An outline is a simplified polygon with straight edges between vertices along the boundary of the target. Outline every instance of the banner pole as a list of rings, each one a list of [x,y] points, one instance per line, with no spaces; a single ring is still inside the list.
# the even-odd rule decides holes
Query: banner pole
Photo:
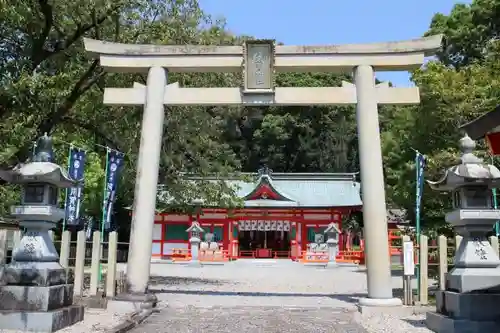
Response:
[[[498,209],[497,193],[497,189],[495,188],[492,189],[493,203],[495,211],[497,209]],[[498,237],[500,234],[500,222],[498,221],[496,221],[495,226],[495,235]]]
[[[65,195],[64,199],[65,201],[64,209],[65,213],[62,226],[62,230],[64,233],[66,226],[66,220],[67,202],[68,193],[69,189],[67,187],[65,190]],[[70,169],[71,158],[72,150],[73,146],[70,144],[67,161],[67,169],[69,175]]]
[[[420,225],[420,209],[419,196],[421,196],[420,189],[420,158],[419,159],[420,152],[416,151],[415,163],[416,167],[416,198],[415,215],[416,233],[417,255],[416,275],[417,279],[417,295],[420,295],[420,260],[420,232],[421,234]]]
[[[101,225],[100,232],[101,230],[101,236],[100,234],[101,242],[101,259],[103,255],[103,249],[104,249],[103,245],[104,239],[104,228],[106,216],[107,200],[107,177],[109,165],[109,153],[110,151],[108,147],[106,150],[106,160],[104,177],[103,200],[102,210]],[[102,279],[102,264],[100,259],[99,264],[99,269],[98,282],[100,283]]]
[[[34,159],[36,151],[37,146],[37,142],[35,141],[33,142],[32,153],[32,159]]]
[[[495,210],[498,209],[497,190],[498,189],[494,188],[492,189],[493,205]],[[500,234],[500,221],[496,221],[495,226],[495,236],[497,236],[497,238]],[[494,158],[492,154],[491,159],[491,164],[494,165]]]

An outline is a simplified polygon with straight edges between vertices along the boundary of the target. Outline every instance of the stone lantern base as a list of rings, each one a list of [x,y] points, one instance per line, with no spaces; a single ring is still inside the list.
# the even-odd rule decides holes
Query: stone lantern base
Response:
[[[0,272],[0,329],[43,332],[53,332],[61,329],[83,320],[84,314],[84,307],[80,305],[73,305],[73,285],[68,280],[67,272],[57,261],[15,261],[27,255],[26,251],[20,250],[26,247],[20,247],[15,250],[14,260],[11,264],[5,265]],[[53,246],[52,241],[44,242],[48,236],[32,233],[28,236],[24,235],[20,245],[27,244],[36,237],[36,247],[47,254],[46,258],[52,259],[50,253]]]
[[[498,257],[489,243],[484,237],[471,238],[467,235],[462,241],[455,258],[455,264],[459,265],[447,274],[445,291],[437,291],[436,296],[436,312],[429,312],[426,316],[426,326],[434,332],[443,333],[500,332],[500,275],[500,270]]]
[[[436,312],[429,312],[426,316],[426,324],[428,328],[435,332],[442,333],[455,333],[486,332],[500,332],[500,323],[498,320],[500,313],[498,306],[500,303],[500,294],[485,294],[479,293],[465,294],[449,291],[441,291],[436,293]]]

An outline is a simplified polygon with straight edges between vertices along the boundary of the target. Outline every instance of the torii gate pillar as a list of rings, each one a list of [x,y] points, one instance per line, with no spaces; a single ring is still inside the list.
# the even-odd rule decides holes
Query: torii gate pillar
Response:
[[[356,45],[314,46],[275,46],[272,41],[248,41],[242,46],[214,46],[192,45],[174,46],[128,45],[85,39],[85,47],[88,52],[100,58],[100,64],[106,71],[141,72],[149,71],[147,86],[136,85],[132,88],[105,88],[104,103],[110,105],[145,105],[142,127],[134,204],[130,250],[127,272],[128,295],[124,299],[154,302],[154,296],[147,296],[159,163],[164,118],[162,105],[249,105],[253,106],[290,105],[334,105],[357,104],[358,137],[359,143],[364,217],[366,234],[368,298],[360,300],[360,305],[375,306],[393,306],[401,304],[401,300],[393,298],[391,280],[386,217],[386,208],[378,113],[378,104],[416,104],[420,101],[418,87],[394,88],[384,84],[375,86],[374,70],[397,71],[419,68],[424,62],[424,57],[432,55],[441,47],[441,35],[408,41]],[[166,71],[162,68],[167,68],[171,72],[243,72],[244,87],[206,88],[182,88],[175,84],[166,86]],[[325,72],[352,73],[354,68],[355,84],[343,83],[342,87],[274,87],[274,72]]]
[[[393,297],[392,290],[389,247],[387,245],[387,219],[385,195],[385,191],[379,122],[374,73],[372,66],[366,65],[356,66],[354,73],[354,81],[356,86],[357,104],[356,112],[357,124],[359,157],[360,161],[363,207],[363,213],[365,233],[365,251],[367,270],[368,297],[360,300],[360,305],[375,306],[379,305],[383,306],[401,305],[401,300]]]
[[[161,67],[151,67],[148,72],[144,110],[141,128],[141,135],[136,178],[128,260],[127,265],[127,293],[117,297],[125,297],[128,301],[138,297],[137,301],[144,303],[156,303],[156,296],[147,294],[150,272],[152,245],[151,236],[153,232],[156,204],[158,178],[163,134],[164,118],[164,98],[167,81],[167,71]]]

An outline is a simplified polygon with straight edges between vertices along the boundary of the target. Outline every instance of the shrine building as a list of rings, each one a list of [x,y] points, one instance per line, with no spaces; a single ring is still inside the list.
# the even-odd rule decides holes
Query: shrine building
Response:
[[[214,241],[233,258],[296,258],[307,248],[307,244],[315,242],[315,234],[323,232],[329,223],[336,222],[341,230],[343,222],[354,212],[363,209],[360,193],[360,183],[356,181],[356,173],[273,173],[269,170],[261,169],[258,173],[244,174],[245,181],[238,179],[225,178],[226,184],[234,188],[237,196],[242,199],[243,205],[238,208],[229,209],[205,205],[199,208],[197,213],[189,214],[162,213],[156,215],[153,233],[152,255],[154,259],[169,259],[175,249],[189,249],[189,234],[186,230],[196,218],[206,233],[211,233]],[[342,234],[340,235],[339,250],[343,250]]]

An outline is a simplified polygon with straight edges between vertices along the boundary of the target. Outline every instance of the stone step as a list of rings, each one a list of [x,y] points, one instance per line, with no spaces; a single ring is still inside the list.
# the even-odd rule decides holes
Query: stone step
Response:
[[[72,325],[83,320],[84,316],[84,307],[80,305],[74,305],[46,312],[40,311],[35,312],[21,311],[0,311],[0,328],[7,330],[29,331],[40,332],[53,332]]]
[[[73,302],[73,285],[69,284],[58,285],[45,287],[35,286],[18,286],[12,285],[0,286],[0,311],[16,310],[19,311],[49,311],[71,305]]]

